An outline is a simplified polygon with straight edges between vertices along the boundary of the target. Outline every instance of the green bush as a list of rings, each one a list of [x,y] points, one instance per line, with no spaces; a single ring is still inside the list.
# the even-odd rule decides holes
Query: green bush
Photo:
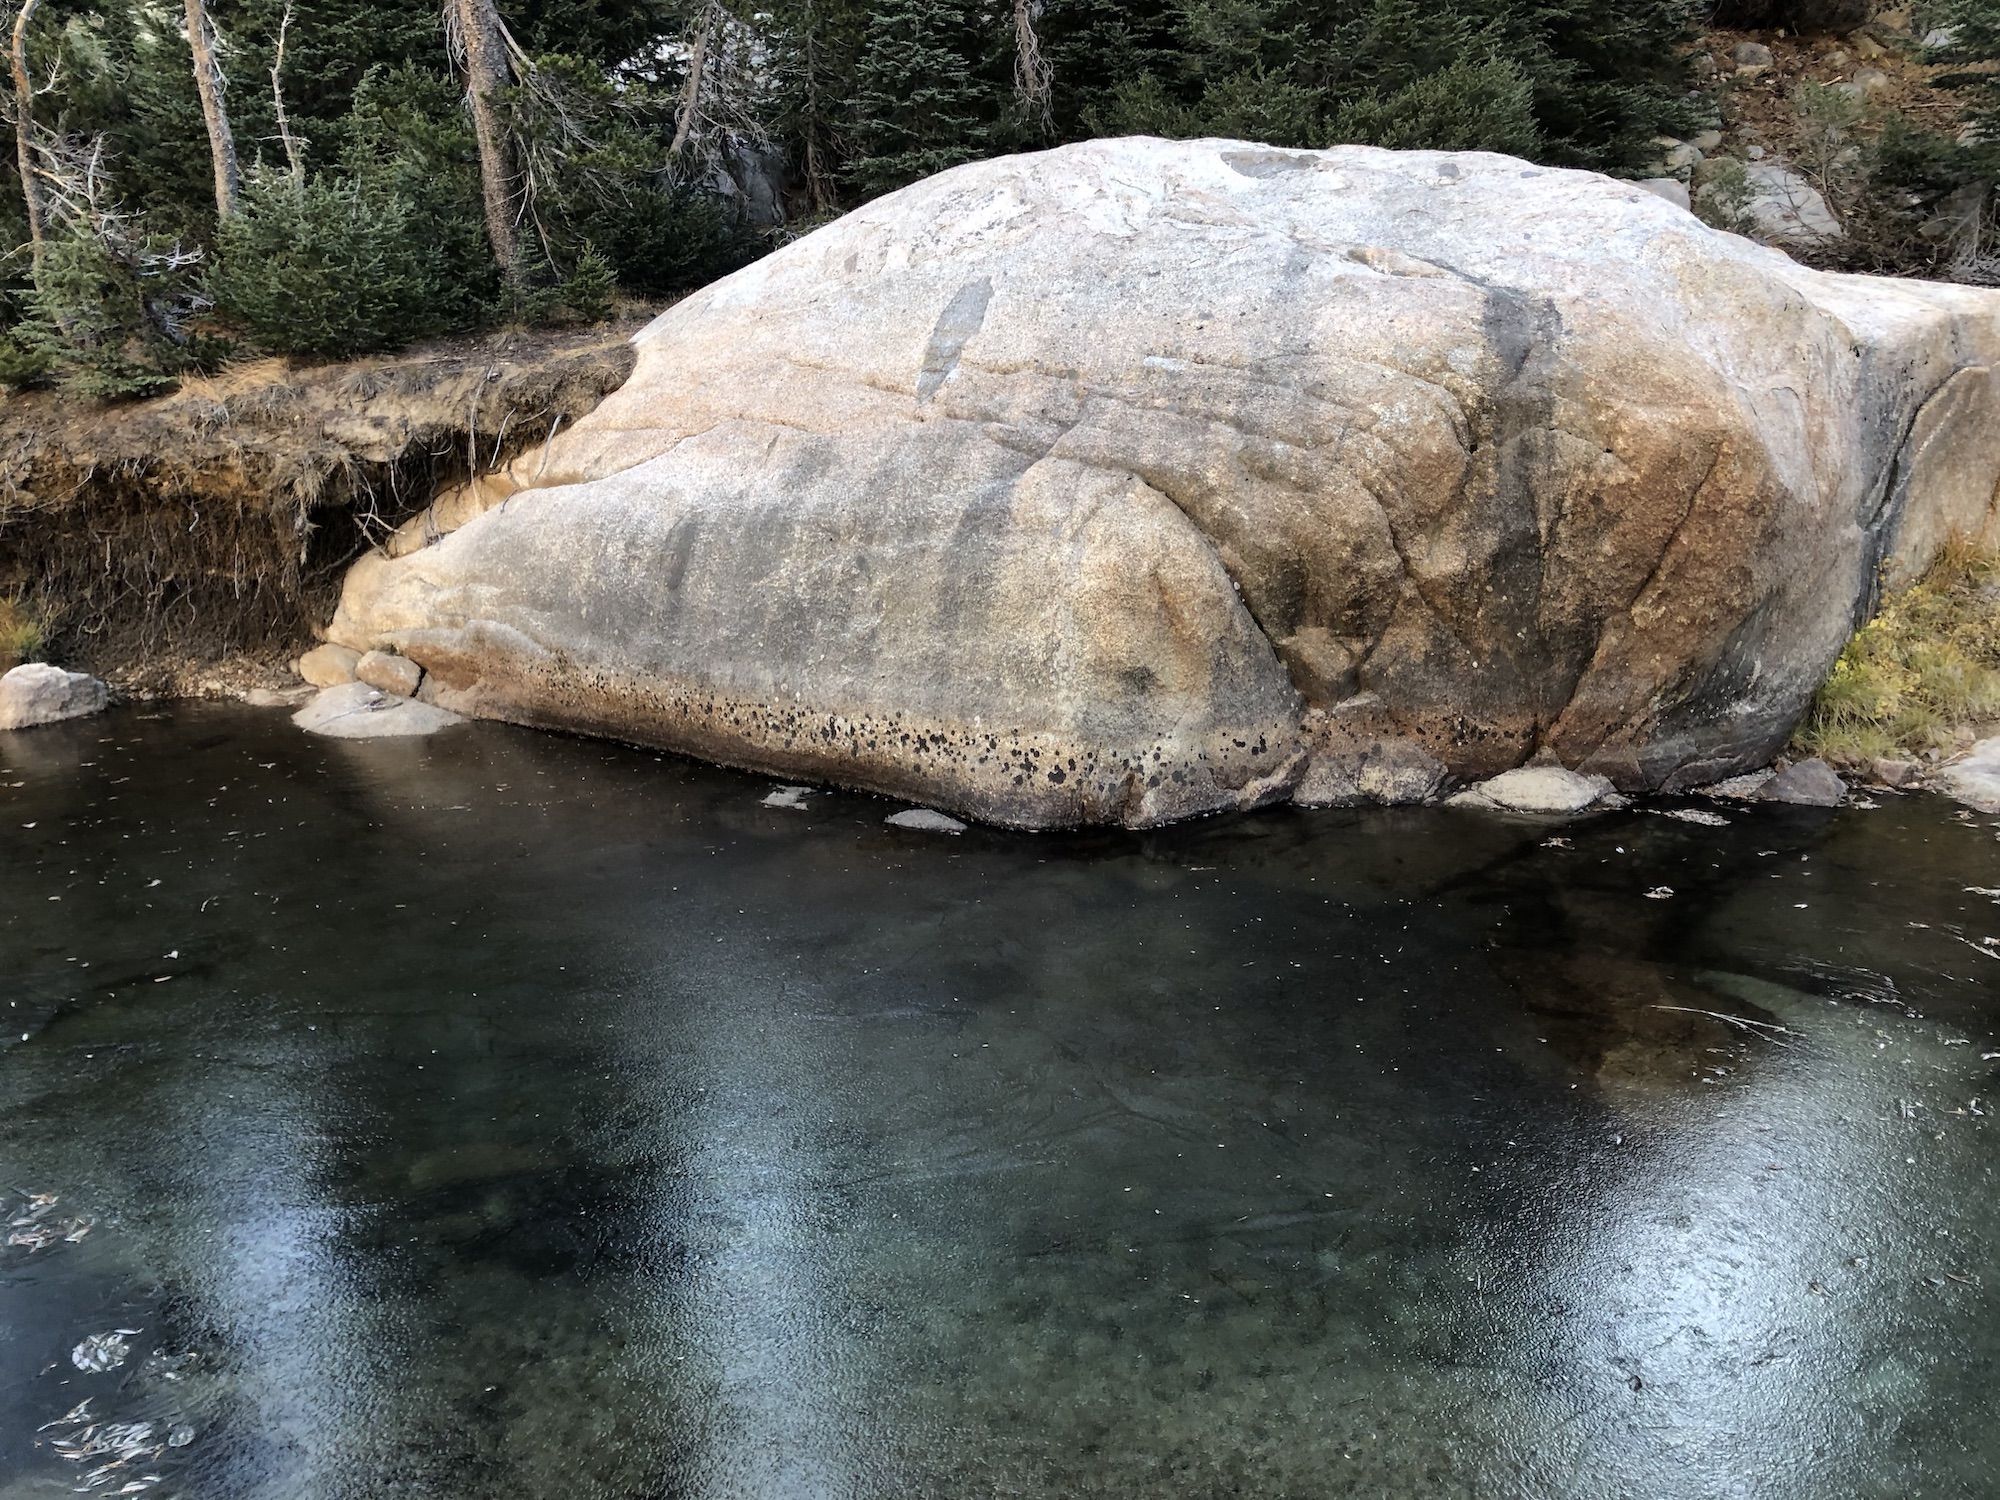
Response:
[[[34,289],[28,294],[26,315],[12,332],[16,370],[37,369],[66,393],[104,400],[132,399],[170,388],[191,362],[183,330],[186,318],[200,303],[186,258],[159,241],[129,238],[120,232],[72,225],[48,240]]]
[[[246,181],[240,210],[222,228],[207,285],[219,313],[245,328],[259,346],[274,352],[345,357],[397,345],[440,328],[435,262],[418,235],[409,203],[394,191],[367,190],[357,181],[257,171]]]
[[[1484,150],[1525,157],[1536,155],[1542,143],[1530,83],[1513,62],[1498,58],[1479,60],[1462,58],[1387,95],[1371,95],[1340,108],[1333,123],[1332,139],[1397,149]]]

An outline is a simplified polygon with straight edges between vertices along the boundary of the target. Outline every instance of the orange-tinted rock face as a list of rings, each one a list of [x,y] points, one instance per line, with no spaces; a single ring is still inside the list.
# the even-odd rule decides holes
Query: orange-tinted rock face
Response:
[[[641,336],[635,376],[597,411],[474,497],[458,496],[437,530],[498,501],[440,542],[356,567],[332,636],[355,649],[390,646],[427,670],[426,697],[467,712],[617,735],[729,762],[895,792],[1003,823],[1138,825],[1365,781],[1313,760],[1342,755],[1489,776],[1543,751],[1626,786],[1688,783],[1759,763],[1784,739],[1887,565],[1916,567],[1950,530],[1991,528],[2000,446],[1987,367],[2000,353],[2000,294],[1824,275],[1730,236],[1631,186],[1500,157],[1125,140],[971,165],[877,202],[674,307]],[[1354,701],[1368,704],[1366,743],[1318,727]]]

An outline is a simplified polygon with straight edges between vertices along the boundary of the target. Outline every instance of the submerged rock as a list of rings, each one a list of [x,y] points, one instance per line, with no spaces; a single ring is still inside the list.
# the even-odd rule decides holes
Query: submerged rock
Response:
[[[348,739],[426,736],[465,721],[462,716],[427,703],[389,695],[365,683],[353,682],[324,690],[292,717],[295,725],[312,733]]]
[[[1797,763],[1778,773],[1762,786],[1758,794],[1759,800],[1801,806],[1838,807],[1846,796],[1846,783],[1821,759],[1808,759]]]
[[[1451,797],[1450,805],[1526,814],[1549,815],[1574,815],[1617,800],[1614,785],[1602,775],[1581,774],[1552,764],[1517,768]]]
[[[958,820],[930,809],[909,809],[889,816],[884,820],[888,825],[907,830],[951,835],[962,834],[967,826]]]
[[[44,663],[30,663],[17,666],[0,676],[0,730],[24,729],[94,714],[108,706],[109,692],[105,683],[85,673],[72,672]]]
[[[1541,752],[1626,788],[1694,786],[1765,763],[1782,746],[1882,572],[1909,577],[1952,531],[1998,534],[2000,293],[1825,273],[1707,226],[1637,186],[1493,156],[1126,139],[968,165],[877,201],[679,303],[641,334],[634,377],[587,419],[460,499],[464,525],[400,556],[370,555],[350,573],[331,639],[404,654],[426,670],[425,698],[464,713],[616,736],[773,773],[857,786],[1012,825],[1145,824],[1286,798],[1346,796],[1360,769],[1317,758],[1307,719],[1372,692],[1391,733],[1462,778],[1491,777]]]
[[[1954,798],[1978,810],[1989,813],[2000,813],[2000,735],[1979,742],[1963,757],[1939,769],[1932,777],[1933,784]]]

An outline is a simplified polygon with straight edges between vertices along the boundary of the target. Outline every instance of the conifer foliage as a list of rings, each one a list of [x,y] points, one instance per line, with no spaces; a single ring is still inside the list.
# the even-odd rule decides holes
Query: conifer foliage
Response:
[[[1656,156],[1655,137],[1694,126],[1683,55],[1706,0],[7,0],[17,63],[0,169],[0,381],[54,383],[95,399],[140,393],[227,353],[341,357],[482,324],[592,318],[624,295],[654,303],[686,291],[837,211],[968,160],[1103,135],[1233,136],[1304,148],[1340,144],[1482,149],[1636,176]],[[1967,144],[1924,160],[1947,189],[1977,156],[1990,181],[2000,134],[2000,0],[1930,0],[1969,103]]]

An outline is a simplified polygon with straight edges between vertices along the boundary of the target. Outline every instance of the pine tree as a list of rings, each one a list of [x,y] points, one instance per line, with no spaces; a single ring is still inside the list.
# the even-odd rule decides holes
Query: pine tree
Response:
[[[857,156],[848,173],[861,194],[871,197],[987,154],[1004,94],[984,72],[999,58],[1003,23],[993,7],[978,0],[876,0],[856,70],[853,137]]]

